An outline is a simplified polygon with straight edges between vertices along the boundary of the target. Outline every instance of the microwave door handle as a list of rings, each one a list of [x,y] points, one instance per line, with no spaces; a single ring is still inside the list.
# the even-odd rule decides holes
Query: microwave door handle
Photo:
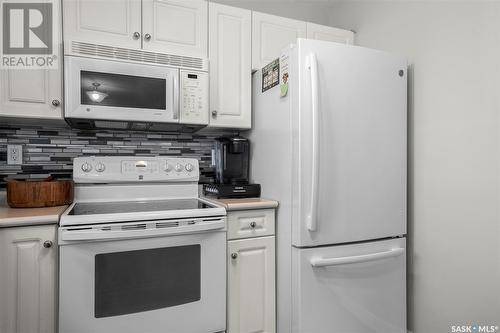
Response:
[[[172,83],[173,103],[173,119],[175,120],[179,119],[180,115],[179,93],[180,89],[179,84],[179,77],[178,79],[179,73],[180,72],[176,71],[175,75],[172,75]]]
[[[317,207],[318,186],[319,178],[319,108],[318,76],[317,59],[315,54],[311,53],[307,58],[306,65],[310,72],[311,86],[311,99],[312,121],[312,162],[310,202],[309,205],[309,214],[307,217],[307,230],[314,233],[317,229],[317,213],[316,215]]]

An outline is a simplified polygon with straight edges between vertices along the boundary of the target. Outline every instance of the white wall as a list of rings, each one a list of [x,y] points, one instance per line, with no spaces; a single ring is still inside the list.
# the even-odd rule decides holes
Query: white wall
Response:
[[[451,332],[450,325],[467,324],[500,324],[500,281],[499,156],[500,36],[500,3],[472,1],[466,2],[436,1],[412,2],[374,1],[367,2],[347,2],[336,4],[331,9],[331,25],[357,30],[357,44],[407,55],[413,68],[410,90],[410,156],[409,229],[412,250],[409,297],[410,305],[410,328],[416,333]]]
[[[307,2],[301,1],[268,0],[267,0],[210,0],[210,1],[237,7],[245,8],[257,11],[295,19],[307,21],[322,24],[328,24],[330,18],[329,13],[330,9],[326,2],[318,1]]]

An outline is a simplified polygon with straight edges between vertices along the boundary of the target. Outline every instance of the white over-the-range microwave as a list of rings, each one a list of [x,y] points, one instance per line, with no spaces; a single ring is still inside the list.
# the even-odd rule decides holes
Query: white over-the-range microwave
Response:
[[[206,60],[138,50],[133,50],[79,42],[70,42],[65,48],[64,65],[65,119],[74,128],[101,128],[143,130],[180,130],[189,132],[197,130],[208,124],[208,77]]]

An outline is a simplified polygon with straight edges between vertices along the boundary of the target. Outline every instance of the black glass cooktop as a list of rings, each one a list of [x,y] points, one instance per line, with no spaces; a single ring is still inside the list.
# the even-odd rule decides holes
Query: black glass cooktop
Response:
[[[68,215],[82,215],[105,214],[128,213],[148,212],[157,211],[187,210],[198,209],[213,208],[213,207],[197,199],[173,199],[169,200],[145,201],[104,202],[93,203],[76,203]]]

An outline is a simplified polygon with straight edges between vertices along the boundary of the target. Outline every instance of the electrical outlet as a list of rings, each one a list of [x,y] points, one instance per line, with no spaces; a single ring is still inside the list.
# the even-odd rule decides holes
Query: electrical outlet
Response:
[[[21,145],[8,145],[7,148],[7,163],[13,165],[18,165],[22,164],[23,160],[23,153],[22,155],[23,146]]]

